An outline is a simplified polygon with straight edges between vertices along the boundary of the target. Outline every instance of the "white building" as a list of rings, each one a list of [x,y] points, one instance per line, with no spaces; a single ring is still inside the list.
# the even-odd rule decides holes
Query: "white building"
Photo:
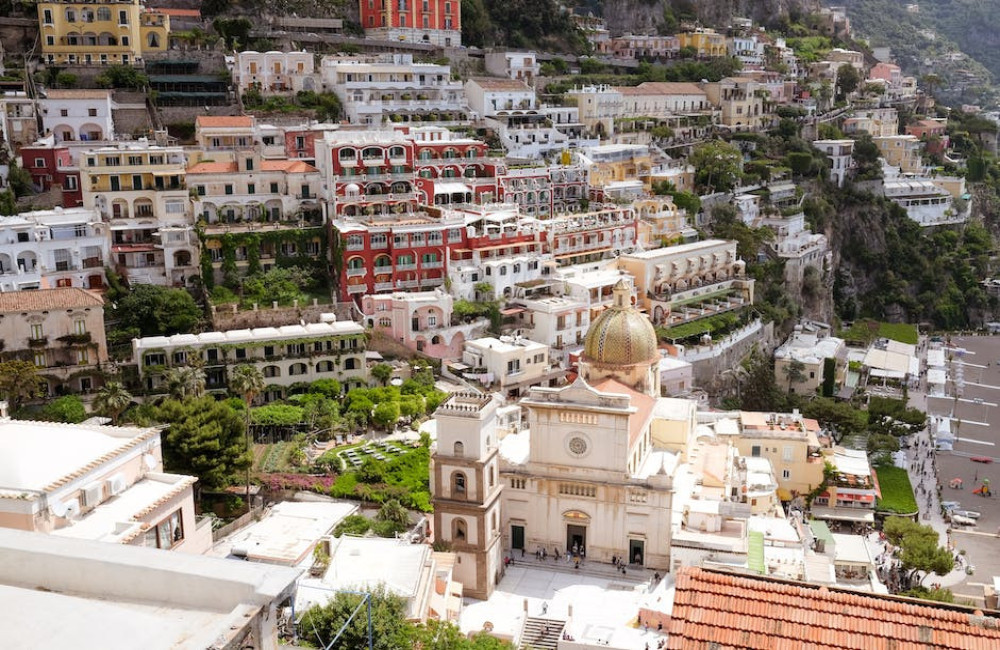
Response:
[[[818,333],[805,331],[801,326],[796,326],[794,332],[785,343],[774,350],[776,384],[792,392],[808,395],[813,395],[824,382],[824,368],[827,359],[833,359],[836,365],[833,375],[835,383],[840,383],[846,368],[846,345],[844,340],[833,336],[823,336]],[[794,363],[800,366],[798,376],[790,370]]]
[[[372,57],[356,57],[328,56],[323,58],[320,72],[323,88],[335,93],[341,101],[347,121],[356,124],[382,124],[385,119],[395,122],[410,121],[411,115],[419,115],[425,119],[432,114],[437,114],[439,120],[466,119],[469,107],[460,81],[453,81],[450,65],[413,62],[413,55],[397,53]]]
[[[163,473],[160,433],[157,428],[119,427],[12,420],[0,411],[0,485],[5,486],[0,498],[0,526],[83,540],[90,540],[149,547],[195,554],[204,553],[212,544],[211,521],[197,519],[193,496],[194,477]]]
[[[831,161],[830,177],[836,183],[838,187],[842,187],[846,178],[855,165],[853,157],[854,140],[848,139],[838,140],[817,140],[812,143],[814,147],[824,153]]]
[[[199,556],[117,546],[89,540],[71,539],[0,529],[0,605],[11,617],[4,624],[4,646],[11,648],[73,648],[77,650],[175,650],[179,648],[240,648],[248,650],[278,650],[278,629],[287,622],[282,615],[291,602],[300,570]]]
[[[520,80],[530,85],[534,84],[535,78],[539,75],[540,67],[535,52],[520,52],[502,51],[500,52],[487,52],[485,56],[486,71],[491,75],[507,77],[511,79]]]
[[[785,260],[785,281],[791,284],[801,283],[808,267],[813,267],[824,280],[832,269],[832,255],[826,235],[819,233],[814,233],[806,227],[804,212],[798,212],[789,216],[773,213],[764,214],[759,225],[770,227],[776,234],[770,246],[779,257]]]
[[[678,397],[690,394],[694,386],[693,364],[673,356],[664,354],[659,361],[660,383],[663,395],[667,397]]]
[[[115,136],[113,120],[113,110],[116,106],[112,99],[112,91],[108,90],[48,90],[44,98],[39,100],[44,132],[55,134],[56,142],[73,141],[92,141],[113,140]]]
[[[512,79],[484,78],[473,78],[466,82],[464,88],[469,107],[479,116],[486,117],[509,113],[513,111],[531,111],[536,109],[537,101],[535,91],[522,80]]]
[[[929,179],[898,176],[894,178],[886,178],[883,183],[884,196],[903,208],[909,218],[924,227],[959,223],[963,223],[968,217],[968,211],[960,214],[955,208],[952,195],[939,187]]]
[[[102,222],[95,210],[83,208],[57,209],[32,212],[0,218],[0,291],[10,291],[71,286],[94,289],[102,288],[105,283],[104,268],[113,265],[110,249],[109,224]]]
[[[765,43],[759,39],[755,33],[748,35],[738,35],[727,39],[727,48],[729,55],[738,59],[742,64],[743,70],[761,70],[764,64],[764,53]]]
[[[0,134],[3,138],[5,145],[11,153],[34,142],[37,137],[36,106],[34,101],[24,92],[7,91],[0,93]]]
[[[463,374],[467,379],[487,385],[496,385],[500,391],[517,395],[525,388],[546,383],[555,378],[550,365],[548,346],[522,337],[486,337],[466,342],[461,361],[470,369]]]
[[[365,356],[365,329],[352,321],[325,321],[320,323],[193,334],[180,334],[167,337],[147,337],[132,340],[133,358],[138,365],[140,378],[150,391],[167,392],[162,376],[166,369],[177,366],[187,366],[194,358],[203,362],[207,390],[225,390],[228,384],[228,369],[246,363],[258,366],[269,388],[263,397],[266,401],[283,394],[283,388],[299,382],[310,382],[320,379],[337,379],[346,388],[365,386],[368,378]]]
[[[185,181],[185,151],[180,147],[163,147],[142,140],[87,150],[79,156],[84,207],[98,210],[103,220],[110,222],[111,248],[114,264],[133,282],[171,286],[184,283],[187,278],[197,273],[198,243],[189,212],[189,196]]]
[[[256,90],[265,96],[273,95],[292,94],[302,91],[316,91],[319,85],[319,79],[315,71],[314,54],[303,50],[290,52],[272,51],[265,52],[247,51],[237,53],[233,75],[240,92],[244,93],[251,89]]]
[[[524,310],[518,317],[516,324],[521,335],[544,344],[551,348],[553,360],[565,364],[568,360],[569,353],[580,349],[590,324],[590,307],[587,302],[563,295],[549,295],[532,298],[525,298],[514,301],[517,307]]]

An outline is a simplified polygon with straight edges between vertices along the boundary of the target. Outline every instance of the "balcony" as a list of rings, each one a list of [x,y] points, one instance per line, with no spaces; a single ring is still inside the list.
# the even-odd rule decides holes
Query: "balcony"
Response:
[[[92,338],[91,333],[87,332],[82,333],[76,333],[62,336],[57,339],[68,346],[81,345],[86,345],[92,343]]]
[[[391,282],[382,282],[380,283],[375,283],[374,288],[376,292],[388,291],[392,291],[394,288],[394,284]]]
[[[396,287],[400,289],[405,289],[414,288],[418,286],[418,280],[400,280],[396,282]]]
[[[97,257],[91,258],[85,258],[82,263],[83,268],[87,269],[94,268],[101,268],[104,266],[102,258]]]
[[[420,287],[431,287],[442,286],[445,280],[441,276],[436,278],[425,278],[420,280]]]
[[[437,261],[426,261],[421,263],[421,267],[426,270],[429,269],[439,269],[443,268],[443,261],[439,260]]]
[[[363,277],[367,274],[367,270],[364,268],[347,268],[347,278],[359,277]]]
[[[359,294],[367,292],[367,284],[355,284],[353,285],[348,285],[348,293],[353,295],[354,294]]]
[[[417,269],[417,265],[415,263],[401,264],[395,264],[395,269],[397,272],[408,271],[414,271]]]
[[[48,337],[42,336],[43,337],[31,338],[28,339],[28,346],[32,348],[40,348],[48,346]]]

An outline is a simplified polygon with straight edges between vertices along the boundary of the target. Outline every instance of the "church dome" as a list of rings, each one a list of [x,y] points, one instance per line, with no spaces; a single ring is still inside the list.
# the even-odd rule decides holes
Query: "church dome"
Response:
[[[608,308],[590,325],[584,341],[584,360],[594,363],[625,366],[649,361],[657,357],[657,337],[652,324],[647,317],[631,304],[632,291],[623,279],[614,286],[614,304]]]

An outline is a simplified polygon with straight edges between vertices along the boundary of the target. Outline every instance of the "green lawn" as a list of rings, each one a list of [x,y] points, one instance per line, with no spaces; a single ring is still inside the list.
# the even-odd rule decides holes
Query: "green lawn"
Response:
[[[839,336],[849,342],[860,342],[866,345],[878,338],[886,338],[907,344],[915,345],[918,341],[918,331],[916,325],[901,323],[888,323],[869,320],[858,320],[848,329],[841,332]]]
[[[882,498],[876,501],[876,510],[901,514],[911,514],[918,511],[918,507],[906,469],[891,466],[876,467],[876,473],[881,490]]]

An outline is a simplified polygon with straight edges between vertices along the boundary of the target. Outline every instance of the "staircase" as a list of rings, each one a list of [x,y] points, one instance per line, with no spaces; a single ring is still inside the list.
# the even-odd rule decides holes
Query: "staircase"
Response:
[[[535,617],[527,617],[521,632],[518,650],[556,650],[566,624],[565,620]]]

